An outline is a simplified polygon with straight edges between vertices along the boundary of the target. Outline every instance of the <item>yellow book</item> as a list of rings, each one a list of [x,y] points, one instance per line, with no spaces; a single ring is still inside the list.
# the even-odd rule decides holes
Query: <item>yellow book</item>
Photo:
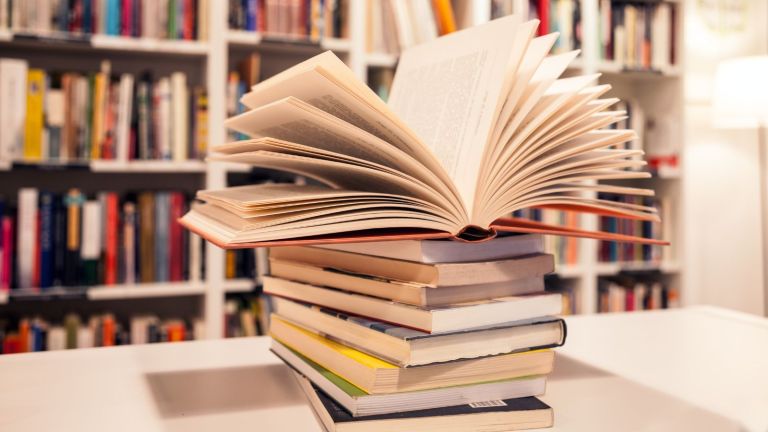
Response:
[[[38,69],[29,69],[27,77],[27,96],[25,128],[23,151],[23,159],[31,161],[38,161],[43,159],[43,146],[44,116],[43,112],[46,83],[46,76],[45,71]]]
[[[457,31],[456,30],[456,23],[452,5],[450,0],[432,0],[432,5],[438,28],[440,36]]]
[[[290,348],[343,378],[369,394],[383,394],[422,390],[503,380],[550,373],[553,367],[554,353],[550,350],[541,350],[435,363],[417,367],[402,368],[378,358],[328,339],[290,322],[273,313],[270,324],[270,335],[280,343]]]
[[[91,148],[91,159],[96,160],[101,158],[101,153],[104,136],[104,127],[105,117],[108,101],[108,90],[110,73],[111,67],[110,63],[106,61],[102,63],[100,72],[96,74],[94,81],[93,108],[92,121]]]

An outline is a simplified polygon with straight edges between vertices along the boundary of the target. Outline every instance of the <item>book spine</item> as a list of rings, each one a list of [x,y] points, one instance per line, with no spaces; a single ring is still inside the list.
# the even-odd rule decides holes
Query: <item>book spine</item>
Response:
[[[65,272],[63,279],[66,286],[76,286],[80,281],[80,256],[81,234],[81,212],[83,197],[80,191],[76,189],[71,189],[68,193],[66,198],[67,216],[67,244],[64,268]]]
[[[42,149],[43,143],[44,113],[43,109],[46,83],[46,75],[44,71],[40,69],[29,69],[27,77],[26,116],[24,136],[23,156],[25,160],[32,161],[38,161],[43,159]]]
[[[172,104],[171,108],[172,116],[172,130],[173,160],[178,161],[183,161],[188,159],[188,151],[187,151],[189,132],[188,126],[189,96],[186,81],[186,74],[177,72],[171,75],[171,92]]]
[[[6,106],[14,106],[15,110],[0,109],[0,160],[10,161],[20,156],[23,149],[27,107],[27,81],[28,69],[26,61],[7,59],[0,59],[0,98]]]
[[[171,209],[169,222],[170,226],[170,252],[171,266],[170,281],[180,281],[184,279],[184,264],[186,252],[184,245],[184,231],[182,226],[177,222],[184,215],[184,198],[183,194],[179,192],[171,193]]]
[[[33,285],[33,274],[36,257],[35,252],[37,241],[38,197],[38,190],[31,188],[23,188],[19,190],[18,209],[18,224],[17,249],[18,286],[21,288],[31,288]]]
[[[105,211],[106,215],[105,220],[105,245],[104,284],[111,285],[118,283],[118,259],[119,225],[120,221],[119,212],[119,199],[116,193],[112,192],[107,194],[105,206]]]
[[[54,212],[54,195],[49,192],[40,193],[40,238],[39,242],[40,246],[40,287],[44,289],[53,286],[54,274],[54,250],[55,246],[54,241],[55,217]]]
[[[12,216],[7,214],[2,217],[0,228],[1,228],[0,235],[2,235],[4,247],[2,258],[0,262],[0,290],[8,292],[11,286],[11,282],[13,279],[12,269],[13,271],[13,258],[15,253],[14,248],[14,240],[13,236],[14,230],[14,222]]]
[[[139,244],[140,258],[140,272],[141,282],[146,283],[155,282],[155,198],[152,193],[146,192],[139,195],[139,212],[140,240]]]

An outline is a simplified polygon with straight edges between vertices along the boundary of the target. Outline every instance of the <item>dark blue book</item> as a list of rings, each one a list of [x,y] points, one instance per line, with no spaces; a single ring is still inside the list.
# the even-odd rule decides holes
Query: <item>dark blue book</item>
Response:
[[[245,6],[245,29],[249,31],[255,31],[257,26],[257,19],[258,9],[257,0],[244,0]]]
[[[93,0],[82,0],[82,32],[86,34],[94,33],[93,8]]]
[[[55,195],[49,192],[40,192],[40,240],[40,287],[43,289],[53,287],[55,263],[55,231],[56,227],[55,216]]]
[[[53,286],[59,286],[64,285],[63,277],[67,244],[66,243],[67,225],[66,208],[64,204],[63,197],[57,195],[54,204],[54,226],[53,249],[54,256],[53,259]]]
[[[349,432],[375,430],[386,430],[415,432],[422,431],[468,431],[515,430],[552,427],[553,423],[553,411],[547,404],[534,397],[528,397],[482,402],[463,405],[377,415],[354,417],[334,400],[316,387],[308,380],[297,373],[296,375],[301,387],[326,430],[330,432],[341,430]]]

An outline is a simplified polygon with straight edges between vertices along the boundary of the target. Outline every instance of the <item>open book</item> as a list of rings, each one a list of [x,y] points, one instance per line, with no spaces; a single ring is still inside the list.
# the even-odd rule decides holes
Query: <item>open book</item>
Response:
[[[557,34],[535,37],[538,21],[524,21],[512,15],[411,48],[401,55],[388,104],[383,101],[331,52],[322,53],[254,86],[241,100],[250,110],[227,120],[228,127],[253,138],[216,146],[211,161],[237,162],[295,173],[316,180],[322,185],[267,184],[199,191],[197,197],[207,203],[194,206],[182,219],[182,224],[221,247],[247,247],[289,244],[447,237],[468,240],[492,238],[497,231],[532,232],[579,236],[610,240],[661,243],[655,240],[552,226],[520,219],[504,218],[520,208],[539,207],[588,212],[640,220],[659,221],[654,208],[599,199],[597,193],[653,195],[651,190],[603,184],[599,180],[648,177],[647,173],[631,169],[644,164],[636,150],[622,150],[622,144],[637,137],[632,130],[605,129],[625,117],[626,113],[609,109],[618,99],[603,97],[611,86],[595,84],[598,75],[560,78],[578,51],[548,56]]]

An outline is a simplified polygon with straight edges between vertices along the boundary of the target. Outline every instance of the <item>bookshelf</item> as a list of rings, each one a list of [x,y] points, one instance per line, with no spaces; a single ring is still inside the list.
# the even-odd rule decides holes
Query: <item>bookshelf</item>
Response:
[[[33,35],[0,29],[0,46],[4,52],[2,56],[25,59],[35,66],[61,62],[61,70],[97,71],[101,59],[111,60],[114,73],[127,72],[137,74],[146,67],[164,75],[176,70],[184,71],[192,82],[205,88],[208,98],[208,143],[226,142],[225,128],[228,73],[248,53],[256,52],[260,54],[262,80],[289,66],[328,49],[337,53],[361,80],[367,82],[370,71],[391,70],[397,66],[398,54],[383,52],[371,52],[367,45],[368,32],[367,1],[340,2],[347,8],[348,38],[329,37],[311,41],[304,38],[276,37],[253,31],[230,30],[228,2],[208,2],[207,38],[203,40],[164,40],[101,35],[84,38],[58,34]],[[0,181],[0,194],[12,195],[20,186],[45,187],[50,184],[73,182],[84,184],[109,181],[109,189],[119,190],[135,188],[137,183],[169,182],[191,193],[200,188],[221,188],[227,186],[229,174],[250,173],[249,167],[224,163],[204,163],[198,160],[140,160],[121,162],[99,160],[63,166],[49,163],[31,164],[0,160],[0,177],[14,180],[9,182]],[[154,297],[193,297],[199,299],[198,306],[207,338],[217,338],[224,334],[225,297],[229,293],[253,292],[254,281],[241,279],[229,280],[225,277],[225,253],[214,247],[206,247],[204,259],[205,281],[87,287],[78,298],[82,301],[144,299],[144,307],[150,307]],[[673,67],[657,71],[627,70],[618,63],[600,59],[593,44],[584,44],[583,53],[573,65],[574,72],[603,73],[599,81],[614,84],[613,94],[640,99],[647,113],[657,111],[682,125],[682,60]],[[597,309],[599,279],[626,271],[658,271],[685,298],[681,290],[683,274],[681,248],[676,245],[673,256],[658,263],[602,263],[597,260],[597,242],[580,241],[577,263],[558,266],[558,275],[574,291],[579,313],[594,313]],[[459,27],[485,22],[492,16],[490,1],[453,1]],[[663,172],[641,184],[652,186],[674,203],[680,202],[680,182],[682,175],[679,171]],[[581,3],[584,40],[596,40],[598,0],[575,0]],[[515,11],[527,16],[529,1],[515,0],[512,5]],[[0,292],[0,305],[12,306],[16,295]],[[676,207],[671,224],[674,228],[681,226],[682,213]],[[586,217],[582,222],[587,229],[597,229],[598,219]],[[675,41],[679,48],[683,46],[681,25],[677,25]],[[672,240],[678,245],[683,245],[679,228]],[[40,298],[56,300],[54,291]],[[681,8],[677,15],[678,23],[683,14]],[[679,9],[683,2],[674,2]],[[672,91],[678,97],[668,97]]]

